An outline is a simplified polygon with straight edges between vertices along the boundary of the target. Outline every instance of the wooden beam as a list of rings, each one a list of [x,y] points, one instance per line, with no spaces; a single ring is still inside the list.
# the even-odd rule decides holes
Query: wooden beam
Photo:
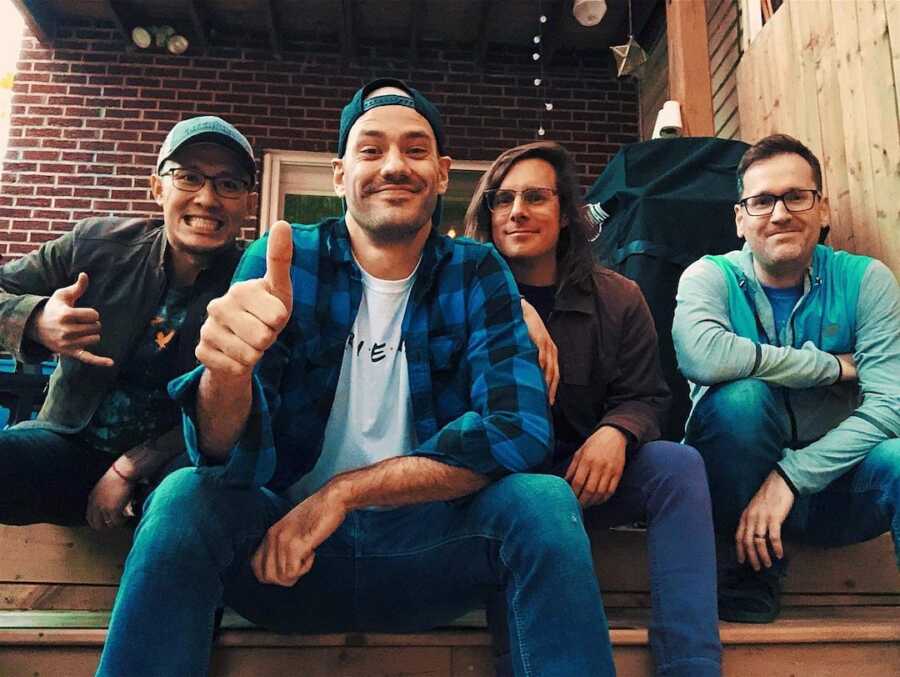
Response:
[[[188,5],[188,11],[194,31],[196,45],[200,51],[205,51],[209,42],[209,30],[207,26],[207,19],[198,1],[199,0],[189,0]]]
[[[281,37],[278,30],[278,23],[274,6],[275,0],[263,0],[262,4],[270,45],[275,59],[282,60],[282,52]]]
[[[340,0],[341,12],[341,28],[339,36],[342,56],[345,62],[351,62],[356,60],[357,49],[355,29],[355,0]]]
[[[482,0],[477,35],[476,47],[475,51],[476,55],[476,63],[481,67],[485,66],[489,42],[489,32],[488,30],[490,18],[495,4],[495,0]]]
[[[37,38],[40,44],[47,46],[54,40],[57,26],[57,18],[46,1],[38,0],[12,0],[13,5],[17,8],[30,32]]]
[[[410,22],[410,30],[409,55],[408,60],[411,66],[416,66],[418,57],[418,44],[420,39],[425,17],[425,4],[419,0],[409,0]]]
[[[669,61],[669,96],[680,103],[685,136],[714,136],[714,128],[707,31],[706,0],[666,0],[667,38]]]
[[[133,46],[132,44],[131,29],[129,28],[126,13],[121,3],[110,0],[105,0],[104,4],[108,12],[111,16],[114,24],[124,40],[129,47]]]

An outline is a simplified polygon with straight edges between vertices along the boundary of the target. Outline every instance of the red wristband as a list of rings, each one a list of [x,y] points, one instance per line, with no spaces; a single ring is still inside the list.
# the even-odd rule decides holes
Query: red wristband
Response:
[[[116,466],[116,461],[110,466],[114,473],[120,477],[120,478],[129,483],[134,483],[135,480],[124,475]]]

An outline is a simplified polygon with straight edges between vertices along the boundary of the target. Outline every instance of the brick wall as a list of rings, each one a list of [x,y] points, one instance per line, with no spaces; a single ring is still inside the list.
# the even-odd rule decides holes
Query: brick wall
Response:
[[[532,82],[537,70],[528,47],[490,49],[486,70],[475,65],[469,50],[424,44],[420,49],[416,67],[409,67],[406,47],[362,43],[356,64],[345,66],[335,45],[303,43],[285,51],[282,62],[261,47],[217,46],[196,57],[129,51],[114,29],[105,23],[62,26],[53,50],[43,49],[34,38],[25,36],[14,87],[9,144],[0,176],[0,258],[15,258],[70,229],[77,220],[92,215],[139,215],[159,213],[146,191],[158,147],[172,124],[183,117],[212,113],[228,119],[247,135],[260,157],[265,150],[335,151],[339,110],[361,83],[381,75],[401,77],[427,94],[443,110],[450,154],[458,160],[491,160],[508,147],[535,139],[539,105]],[[544,76],[554,111],[544,113],[545,138],[559,141],[574,151],[583,183],[588,186],[622,144],[637,140],[637,94],[633,82],[617,80],[606,55],[580,58],[560,55]]]

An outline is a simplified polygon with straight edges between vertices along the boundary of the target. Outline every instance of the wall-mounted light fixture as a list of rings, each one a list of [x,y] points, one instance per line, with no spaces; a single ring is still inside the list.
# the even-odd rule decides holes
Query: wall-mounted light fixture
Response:
[[[607,4],[606,0],[574,0],[573,9],[573,15],[580,24],[587,27],[597,25],[602,20],[606,13],[607,9]]]
[[[165,49],[171,53],[177,55],[184,53],[189,48],[189,40],[184,36],[176,33],[173,27],[166,25],[160,26],[150,26],[146,27],[138,26],[133,29],[131,35],[133,43],[141,49],[146,49],[155,44],[156,47]]]

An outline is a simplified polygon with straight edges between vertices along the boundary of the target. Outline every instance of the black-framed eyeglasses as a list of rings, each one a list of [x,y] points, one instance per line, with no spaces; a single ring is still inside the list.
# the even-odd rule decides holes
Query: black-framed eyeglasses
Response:
[[[171,176],[173,184],[177,189],[187,192],[197,192],[201,190],[208,180],[212,182],[215,193],[224,198],[237,198],[247,194],[251,184],[245,180],[230,176],[209,176],[193,169],[181,168],[173,168],[159,174],[160,177]]]
[[[558,192],[554,189],[543,187],[534,187],[521,190],[501,189],[488,190],[484,192],[485,203],[491,212],[503,212],[511,210],[518,194],[522,196],[524,202],[531,207],[538,207],[543,206],[553,199]]]
[[[764,216],[772,214],[778,201],[782,202],[786,210],[792,213],[803,212],[812,209],[815,204],[817,198],[821,196],[817,189],[795,189],[779,195],[764,193],[744,198],[738,202],[750,216]]]

